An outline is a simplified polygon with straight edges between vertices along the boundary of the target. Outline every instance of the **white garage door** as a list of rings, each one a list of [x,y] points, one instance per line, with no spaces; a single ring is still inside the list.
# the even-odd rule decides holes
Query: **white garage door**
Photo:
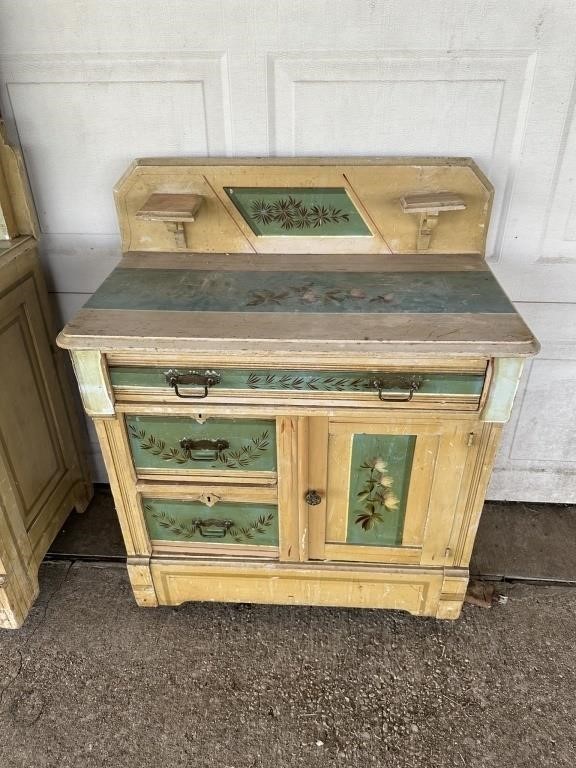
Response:
[[[489,250],[492,266],[542,342],[542,354],[528,366],[513,418],[507,430],[489,495],[493,498],[576,501],[576,47],[576,4],[570,0],[413,0],[299,0],[197,0],[123,0],[0,0],[0,106],[13,140],[23,148],[41,223],[43,254],[64,320],[68,318],[97,286],[117,260],[119,243],[110,189],[134,155],[460,154],[473,156],[497,188]]]

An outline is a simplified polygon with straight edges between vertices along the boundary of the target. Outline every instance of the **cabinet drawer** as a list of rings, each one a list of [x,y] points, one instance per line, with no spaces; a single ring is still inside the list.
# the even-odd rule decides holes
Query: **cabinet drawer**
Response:
[[[269,398],[351,400],[379,406],[384,401],[391,403],[420,403],[426,407],[436,401],[452,400],[464,406],[478,407],[486,376],[486,366],[464,371],[404,370],[313,370],[209,367],[204,366],[157,367],[111,366],[110,371],[111,382],[118,397],[142,394],[147,396],[178,397],[189,398],[190,403],[206,398],[217,401],[224,398],[230,401]]]
[[[144,496],[142,500],[143,512],[153,551],[160,553],[190,554],[199,553],[242,556],[278,557],[279,536],[278,527],[278,509],[276,504],[246,501],[212,501],[210,506],[203,502]]]
[[[187,475],[214,478],[221,482],[251,482],[259,478],[274,483],[276,476],[276,425],[274,419],[224,418],[208,418],[202,422],[184,417],[131,415],[126,417],[127,434],[134,464],[139,477],[166,475]]]

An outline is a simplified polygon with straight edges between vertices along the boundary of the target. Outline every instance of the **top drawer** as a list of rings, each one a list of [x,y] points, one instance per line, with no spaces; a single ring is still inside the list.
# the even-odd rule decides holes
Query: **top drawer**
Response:
[[[380,406],[384,404],[419,404],[424,407],[449,406],[473,411],[479,407],[487,370],[456,371],[396,370],[313,370],[217,367],[208,369],[205,365],[169,367],[111,366],[109,375],[118,399],[144,396],[151,399],[168,397],[193,402],[197,400],[239,402],[262,399],[278,402],[305,400],[361,401],[363,406]]]

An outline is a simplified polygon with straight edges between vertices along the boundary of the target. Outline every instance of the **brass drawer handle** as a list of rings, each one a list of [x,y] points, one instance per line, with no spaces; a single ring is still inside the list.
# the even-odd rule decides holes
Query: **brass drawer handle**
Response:
[[[381,379],[374,379],[371,383],[372,387],[378,390],[378,396],[381,401],[386,402],[408,402],[412,400],[415,392],[420,388],[421,382],[415,379],[405,382],[405,386],[409,389],[408,393],[398,396],[391,395],[383,396],[383,390],[388,389],[391,383]]]
[[[203,439],[183,438],[180,442],[180,447],[189,454],[189,458],[193,461],[213,461],[218,460],[220,454],[225,450],[229,448],[229,441],[222,439]],[[208,452],[201,455],[193,455],[193,452]]]
[[[214,371],[208,371],[202,372],[191,370],[185,372],[181,372],[177,370],[171,369],[164,373],[168,385],[174,388],[176,395],[181,398],[186,399],[192,398],[201,399],[208,397],[208,388],[220,383],[221,379],[221,375]],[[202,394],[185,394],[180,391],[178,386],[193,385],[203,387],[204,390]]]
[[[228,532],[234,525],[233,521],[229,520],[205,519],[207,520],[197,519],[191,520],[191,526],[199,532],[202,537],[211,539],[224,538]]]

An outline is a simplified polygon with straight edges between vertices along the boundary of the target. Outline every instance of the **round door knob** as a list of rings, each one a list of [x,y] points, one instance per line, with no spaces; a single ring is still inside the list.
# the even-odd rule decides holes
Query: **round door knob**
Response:
[[[315,490],[309,490],[305,495],[305,499],[308,505],[312,505],[313,506],[317,505],[321,503],[322,499],[321,495]]]

